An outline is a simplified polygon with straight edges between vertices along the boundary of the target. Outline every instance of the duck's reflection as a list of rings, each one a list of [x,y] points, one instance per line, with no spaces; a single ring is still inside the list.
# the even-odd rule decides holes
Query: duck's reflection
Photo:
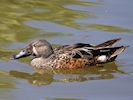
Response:
[[[84,69],[68,70],[54,70],[53,74],[52,72],[47,73],[49,72],[48,71],[43,73],[43,74],[34,73],[32,74],[27,73],[23,72],[15,71],[10,71],[10,75],[14,76],[14,77],[27,80],[30,84],[41,86],[44,85],[48,85],[52,83],[53,82],[82,82],[90,80],[98,80],[107,79],[111,79],[115,77],[113,73],[119,73],[124,74],[125,72],[121,70],[118,70],[118,69],[117,65],[113,62],[111,63],[110,63],[100,66],[95,66],[88,68]]]

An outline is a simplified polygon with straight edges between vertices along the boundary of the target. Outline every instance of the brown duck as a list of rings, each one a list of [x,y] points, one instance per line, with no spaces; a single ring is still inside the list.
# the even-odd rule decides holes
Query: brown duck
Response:
[[[117,39],[113,39],[105,42],[98,45],[94,45],[82,43],[76,43],[78,44],[60,46],[60,47],[53,49],[50,43],[45,40],[38,40],[31,43],[17,54],[13,56],[13,59],[18,59],[23,57],[30,56],[30,55],[34,56],[33,60],[31,61],[31,65],[36,69],[41,69],[41,70],[49,68],[62,69],[72,69],[83,68],[88,66],[92,66],[98,64],[110,62],[114,61],[119,54],[125,50],[128,46],[123,46],[113,47],[111,46],[120,40],[122,39],[118,38]]]

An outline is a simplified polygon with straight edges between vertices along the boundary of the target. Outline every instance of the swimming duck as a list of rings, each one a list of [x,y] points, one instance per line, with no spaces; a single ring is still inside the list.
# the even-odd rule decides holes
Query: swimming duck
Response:
[[[13,55],[13,59],[18,59],[23,57],[30,56],[30,55],[34,56],[33,60],[31,61],[31,65],[36,69],[45,69],[49,68],[62,69],[66,69],[83,68],[89,66],[93,66],[97,64],[100,64],[114,61],[119,54],[125,50],[128,46],[124,46],[112,47],[112,45],[113,45],[120,40],[121,40],[121,38],[117,38],[115,39],[109,40],[105,42],[98,45],[93,45],[84,43],[80,43],[69,45],[64,45],[53,49],[51,45],[48,41],[44,40],[39,40],[32,42],[18,53],[18,54]]]

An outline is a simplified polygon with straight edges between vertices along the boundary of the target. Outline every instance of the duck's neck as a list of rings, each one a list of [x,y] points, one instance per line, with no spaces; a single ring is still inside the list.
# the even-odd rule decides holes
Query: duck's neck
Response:
[[[40,57],[46,58],[49,58],[53,53],[54,55],[54,53],[53,49],[49,51]]]

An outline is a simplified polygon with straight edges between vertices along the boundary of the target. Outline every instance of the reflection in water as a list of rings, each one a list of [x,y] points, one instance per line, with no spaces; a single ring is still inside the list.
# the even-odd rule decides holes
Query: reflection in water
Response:
[[[43,85],[47,85],[53,82],[53,75],[46,73],[45,75],[45,73],[41,75],[37,73],[31,74],[23,72],[15,71],[10,71],[10,75],[14,76],[14,77],[27,80],[30,84],[39,85],[37,86]]]
[[[0,4],[1,9],[0,10],[0,17],[1,21],[0,26],[0,45],[6,44],[12,42],[21,41],[25,41],[31,38],[38,36],[37,32],[38,33],[40,33],[40,31],[37,29],[26,26],[22,23],[25,21],[34,20],[45,20],[63,25],[66,25],[71,27],[80,28],[80,25],[76,23],[75,22],[74,20],[78,18],[84,18],[88,16],[86,12],[76,10],[72,10],[64,7],[67,5],[74,5],[90,6],[94,6],[98,4],[95,2],[90,2],[70,0],[56,0],[52,1],[48,0],[27,0],[11,0],[13,1],[7,0],[2,0]],[[55,36],[58,34],[52,34],[55,32],[49,33],[51,32],[45,32],[47,33],[46,36]],[[41,34],[45,34],[46,33],[42,33],[42,31]],[[53,35],[50,35],[51,34]]]
[[[124,74],[126,73],[120,70],[119,71],[117,65],[113,62],[111,63],[109,63],[102,66],[95,66],[88,68],[84,69],[68,70],[55,70],[54,69],[54,73],[48,73],[49,72],[41,74],[35,73],[31,74],[23,72],[16,71],[12,71],[8,72],[11,73],[9,74],[17,78],[23,79],[27,80],[30,84],[37,85],[37,86],[48,85],[52,83],[53,82],[63,82],[61,83],[68,82],[82,82],[91,80],[95,80],[110,79],[114,78],[116,77],[112,74],[115,73],[119,73]],[[56,74],[53,74],[55,73],[56,71]]]
[[[8,74],[8,72],[2,71],[0,69],[0,89],[3,88],[14,88],[15,87],[13,78],[11,78]]]
[[[5,46],[5,44],[8,44],[12,42],[16,42],[27,41],[27,40],[35,38],[40,37],[40,35],[44,36],[44,38],[51,37],[59,35],[60,35],[64,32],[61,32],[61,34],[57,34],[57,32],[48,32],[47,30],[43,30],[43,32],[36,28],[33,28],[25,25],[24,23],[25,21],[40,20],[44,20],[49,22],[54,23],[61,25],[68,26],[72,28],[79,29],[88,29],[88,26],[85,26],[82,24],[77,23],[75,20],[87,18],[93,18],[91,16],[95,16],[93,12],[94,11],[88,11],[76,10],[69,8],[66,7],[72,5],[76,5],[80,7],[85,6],[95,6],[100,5],[101,1],[102,2],[104,1],[98,0],[92,2],[79,0],[56,0],[52,1],[48,0],[27,0],[11,0],[13,1],[7,0],[2,0],[0,4],[0,17],[1,21],[0,26],[0,45]],[[112,27],[97,25],[89,25],[90,28],[94,28],[104,30],[110,32],[127,32],[130,30],[112,26]]]
[[[18,51],[19,50],[10,50],[0,49],[0,60],[9,60],[11,58],[12,54]]]
[[[92,24],[88,25],[85,27],[92,28],[104,31],[111,32],[131,32],[131,30],[129,29],[124,28],[116,26],[105,25],[95,24]]]

